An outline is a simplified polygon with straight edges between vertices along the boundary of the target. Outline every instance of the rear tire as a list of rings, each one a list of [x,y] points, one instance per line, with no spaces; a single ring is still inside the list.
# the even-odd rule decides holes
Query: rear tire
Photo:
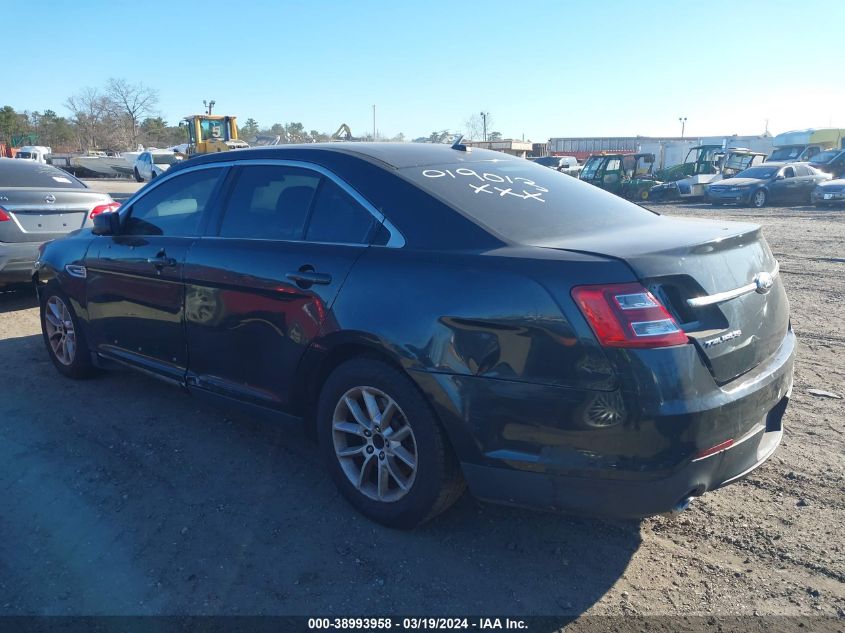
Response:
[[[319,398],[317,417],[317,433],[322,453],[335,484],[350,504],[372,520],[392,528],[410,529],[443,512],[461,497],[465,487],[458,463],[429,403],[413,382],[398,370],[378,360],[361,358],[348,361],[336,368],[323,385]]]
[[[767,200],[767,192],[763,189],[759,189],[751,195],[750,201],[751,205],[755,208],[761,208],[766,206]]]
[[[134,177],[137,183],[138,182],[143,182],[143,178],[140,175],[137,169],[138,168],[134,168]]]
[[[90,352],[85,338],[68,297],[50,283],[40,295],[40,313],[42,332],[48,354],[56,369],[64,376],[75,379],[83,379],[95,375],[97,371],[92,362]]]

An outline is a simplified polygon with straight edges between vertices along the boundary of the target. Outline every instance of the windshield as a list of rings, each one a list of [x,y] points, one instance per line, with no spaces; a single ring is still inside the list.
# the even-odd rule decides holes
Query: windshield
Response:
[[[36,159],[36,155],[34,153],[28,152],[17,152],[15,158],[32,160]]]
[[[604,230],[608,228],[623,229],[628,226],[638,226],[659,216],[650,211],[564,174],[524,160],[499,160],[403,168],[400,173],[414,183],[501,238],[518,243],[540,245],[557,241],[563,237],[571,237]]]
[[[207,141],[212,139],[219,140],[228,140],[228,135],[225,130],[224,121],[220,120],[214,120],[204,119],[200,121],[201,137],[201,141]]]
[[[776,148],[770,156],[769,160],[776,161],[788,161],[797,159],[805,148],[805,146],[788,146],[786,147]]]
[[[598,169],[601,164],[603,157],[597,156],[593,156],[588,159],[583,168],[580,175],[581,179],[588,180],[594,178]]]
[[[813,163],[823,164],[828,162],[837,157],[842,151],[837,149],[823,151],[812,158]]]
[[[174,164],[178,160],[174,154],[152,154],[152,158],[154,163],[160,165],[170,165]]]
[[[756,166],[742,171],[733,177],[737,178],[770,179],[777,174],[779,168],[773,167]]]

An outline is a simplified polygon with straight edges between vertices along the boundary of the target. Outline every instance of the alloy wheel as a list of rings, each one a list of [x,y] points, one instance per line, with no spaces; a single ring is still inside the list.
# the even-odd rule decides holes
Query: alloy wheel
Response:
[[[764,206],[766,201],[766,194],[764,190],[760,190],[755,192],[753,198],[754,206],[759,208]]]
[[[332,420],[332,431],[335,454],[347,479],[363,495],[380,502],[395,502],[402,498],[410,491],[416,477],[418,462],[418,452],[416,440],[409,421],[400,407],[390,396],[376,388],[367,386],[358,386],[347,391],[339,400],[335,407]]]
[[[74,325],[69,310],[63,300],[54,294],[47,300],[45,308],[45,325],[48,341],[55,357],[62,365],[69,366],[74,362],[76,354],[76,335]]]

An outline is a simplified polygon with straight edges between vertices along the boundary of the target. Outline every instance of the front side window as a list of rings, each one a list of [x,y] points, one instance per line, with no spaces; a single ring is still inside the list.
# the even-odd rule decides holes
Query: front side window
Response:
[[[298,168],[276,165],[251,165],[243,167],[235,183],[227,204],[219,235],[223,237],[250,239],[296,240],[301,239],[312,203],[321,178],[318,174]]]
[[[209,168],[181,174],[164,182],[134,202],[131,207],[123,233],[131,235],[155,235],[189,237],[198,235],[202,215],[211,204],[214,191],[223,168]]]
[[[306,233],[306,241],[352,244],[364,244],[368,243],[375,219],[371,214],[335,183],[328,179],[324,179],[318,192]]]

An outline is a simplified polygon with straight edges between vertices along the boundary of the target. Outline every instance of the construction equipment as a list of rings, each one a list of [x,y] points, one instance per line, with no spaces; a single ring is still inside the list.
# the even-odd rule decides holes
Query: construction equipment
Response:
[[[717,173],[719,163],[724,155],[724,149],[722,145],[710,144],[702,144],[690,148],[683,163],[671,166],[655,171],[655,179],[662,182],[673,182],[691,176],[702,174],[712,174]]]
[[[695,170],[693,174],[685,178],[670,182],[655,182],[650,191],[649,198],[654,201],[664,201],[678,199],[690,199],[701,198],[705,196],[707,186],[723,179],[729,178],[749,167],[760,164],[765,160],[767,154],[752,151],[747,148],[728,148],[714,154],[715,162],[711,171],[709,163],[705,163],[705,169],[701,171]]]
[[[654,153],[622,153],[620,154],[597,154],[590,156],[584,165],[580,173],[579,178],[607,191],[628,199],[639,200],[648,200],[651,187],[655,182],[652,170],[655,159]]]
[[[337,131],[332,135],[332,140],[340,140],[349,141],[353,140],[353,136],[350,129],[348,125],[343,122],[339,127]]]
[[[198,114],[186,117],[180,122],[180,126],[187,128],[189,140],[185,154],[189,156],[193,155],[248,148],[248,144],[238,139],[238,132],[236,116]]]

